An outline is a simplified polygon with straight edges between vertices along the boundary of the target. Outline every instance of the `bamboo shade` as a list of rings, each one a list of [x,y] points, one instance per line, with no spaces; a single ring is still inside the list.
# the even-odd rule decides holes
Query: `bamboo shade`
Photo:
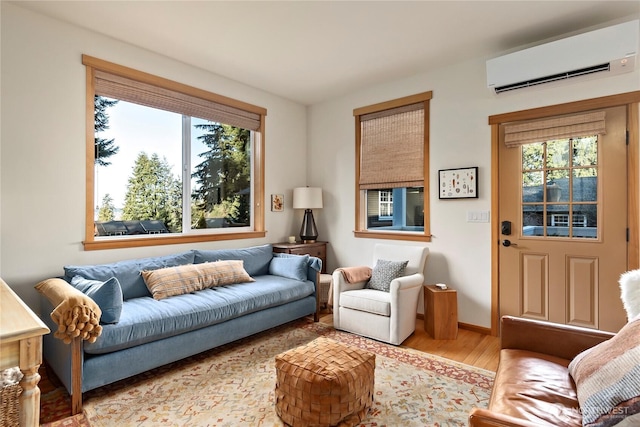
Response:
[[[360,116],[361,126],[361,162],[359,186],[360,190],[424,186],[424,129],[425,125],[424,104],[423,102]]]
[[[103,96],[113,98],[194,117],[255,131],[259,130],[261,118],[259,114],[226,105],[150,84],[145,83],[99,70],[95,71],[95,94]]]
[[[541,120],[530,122],[509,124],[505,125],[505,145],[510,148],[533,142],[542,142],[564,138],[574,138],[605,133],[605,111],[598,111],[575,115]]]

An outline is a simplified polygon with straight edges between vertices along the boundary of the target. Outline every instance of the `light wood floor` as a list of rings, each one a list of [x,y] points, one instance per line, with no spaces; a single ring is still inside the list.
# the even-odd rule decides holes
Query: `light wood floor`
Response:
[[[499,338],[459,328],[457,340],[436,340],[426,333],[424,329],[424,321],[421,319],[416,319],[416,331],[408,338],[403,342],[402,346],[411,348],[429,353],[488,370],[494,371],[497,369],[500,346],[500,340]],[[321,313],[320,322],[331,325],[333,324],[332,314],[326,310]]]

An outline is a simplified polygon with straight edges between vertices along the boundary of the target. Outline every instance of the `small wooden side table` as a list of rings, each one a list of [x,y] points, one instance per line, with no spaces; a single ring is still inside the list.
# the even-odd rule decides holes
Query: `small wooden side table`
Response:
[[[425,331],[435,339],[448,340],[457,339],[458,327],[457,292],[451,289],[442,290],[433,285],[426,285],[424,288],[424,325]]]

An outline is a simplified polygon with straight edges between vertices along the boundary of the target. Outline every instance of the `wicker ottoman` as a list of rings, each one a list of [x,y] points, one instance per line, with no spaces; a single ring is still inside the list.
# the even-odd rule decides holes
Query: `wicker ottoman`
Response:
[[[277,415],[286,423],[294,427],[307,426],[352,426],[361,422],[366,417],[369,407],[373,404],[375,355],[369,352],[355,348],[324,338],[318,338],[310,343],[280,354],[275,359],[276,372],[275,403]]]

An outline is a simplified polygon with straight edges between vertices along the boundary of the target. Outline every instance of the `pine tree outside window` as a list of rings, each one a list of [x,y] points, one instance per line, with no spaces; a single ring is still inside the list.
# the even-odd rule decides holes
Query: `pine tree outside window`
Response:
[[[87,100],[87,122],[87,218],[85,250],[206,241],[264,237],[263,142],[265,109],[84,55],[83,62],[87,69]]]

